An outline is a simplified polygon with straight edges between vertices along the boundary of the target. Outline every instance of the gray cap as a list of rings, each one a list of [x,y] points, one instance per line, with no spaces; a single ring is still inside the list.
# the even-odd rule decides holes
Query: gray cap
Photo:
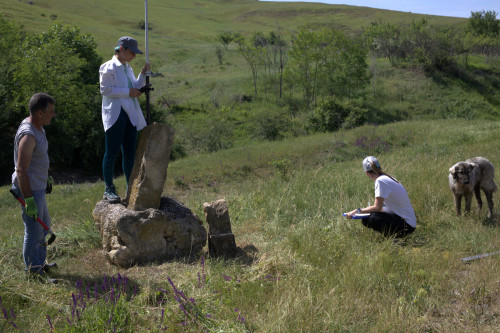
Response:
[[[375,163],[374,164],[377,168],[381,168],[380,165],[380,164],[376,157],[372,156],[367,156],[363,161],[363,169],[365,172],[370,171],[372,171],[372,167],[371,163]]]
[[[121,37],[118,41],[117,47],[124,46],[122,47],[130,49],[133,52],[137,54],[143,54],[143,52],[138,49],[138,44],[137,40],[133,38],[128,36],[123,36],[125,37]]]

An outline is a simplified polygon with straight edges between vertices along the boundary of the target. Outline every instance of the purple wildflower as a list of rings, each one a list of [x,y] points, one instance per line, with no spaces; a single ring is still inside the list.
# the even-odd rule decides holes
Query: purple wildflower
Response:
[[[222,277],[223,275],[224,280],[229,281],[231,281],[231,277],[225,275],[221,273]]]
[[[107,326],[105,327],[109,327],[109,325],[110,325],[113,318],[113,313],[112,313],[107,323]]]
[[[4,315],[4,317],[7,321],[8,317],[8,313],[6,309],[2,306],[2,311]]]

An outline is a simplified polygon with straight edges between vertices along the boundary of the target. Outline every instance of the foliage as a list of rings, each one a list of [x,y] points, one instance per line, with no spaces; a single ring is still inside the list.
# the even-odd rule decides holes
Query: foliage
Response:
[[[224,56],[223,49],[219,46],[217,45],[215,49],[215,52],[219,65],[222,65],[223,63],[223,54]]]
[[[19,61],[14,76],[20,86],[18,99],[21,105],[27,105],[32,94],[38,91],[46,92],[56,99],[56,118],[47,130],[47,134],[50,146],[49,153],[54,167],[78,166],[90,171],[96,171],[103,152],[103,139],[100,115],[100,97],[98,87],[98,69],[102,60],[95,50],[96,45],[92,35],[80,35],[80,30],[76,27],[63,26],[58,23],[45,33],[28,35],[22,47],[22,56]]]
[[[405,51],[401,47],[401,32],[399,27],[392,23],[372,22],[370,26],[365,30],[364,34],[368,47],[372,53],[378,57],[387,57],[393,65],[394,65],[399,57],[405,57],[401,54]]]
[[[253,137],[272,141],[280,139],[284,137],[286,132],[290,130],[292,125],[289,114],[288,114],[283,110],[271,110],[267,109],[265,110],[261,110],[254,113],[249,120],[251,129],[252,129]]]
[[[228,45],[234,41],[237,36],[237,35],[227,31],[226,31],[218,34],[216,38],[223,46],[227,51],[227,49]]]
[[[348,101],[342,101],[334,97],[327,97],[319,102],[312,112],[309,115],[305,126],[309,131],[316,132],[330,132],[338,130],[341,128],[353,128],[362,124],[366,119],[366,111],[352,104]]]
[[[19,47],[22,43],[22,34],[19,28],[15,24],[8,21],[0,15],[0,47],[2,51],[0,54],[0,111],[0,145],[2,148],[0,154],[0,185],[10,180],[10,176],[14,170],[13,165],[13,139],[22,118],[27,115],[22,113],[16,102],[16,97],[19,92],[19,86],[13,76],[15,72],[20,52]]]
[[[245,60],[251,69],[254,87],[254,96],[257,97],[258,95],[258,80],[259,66],[262,60],[263,54],[263,50],[261,45],[255,43],[254,38],[250,39],[240,36],[236,41],[238,46],[238,50]]]
[[[309,106],[315,102],[318,97],[329,95],[349,96],[358,89],[362,87],[368,83],[366,57],[366,52],[362,44],[356,40],[347,36],[342,32],[324,28],[317,31],[308,26],[304,26],[299,31],[290,52],[290,64],[286,69],[288,81],[296,82],[302,89],[305,103]]]
[[[138,24],[137,25],[138,28],[142,30],[145,30],[146,25],[145,20],[140,20]],[[152,27],[150,22],[148,22],[148,31],[152,30]]]
[[[480,11],[475,11],[471,12],[471,16],[468,20],[468,24],[467,27],[470,32],[475,35],[481,35],[490,37],[494,37],[499,35],[500,31],[500,22],[497,18],[497,13],[492,10],[484,10]]]
[[[439,112],[443,118],[447,119],[450,118],[461,118],[470,120],[475,118],[477,114],[474,107],[469,101],[466,101],[461,103],[458,102],[454,103],[445,103],[440,107]]]
[[[188,125],[186,129],[189,142],[193,150],[200,152],[212,152],[232,147],[234,139],[233,134],[232,124],[229,118],[230,108],[223,107],[219,110],[215,110],[209,113],[206,119],[201,123],[192,123]]]

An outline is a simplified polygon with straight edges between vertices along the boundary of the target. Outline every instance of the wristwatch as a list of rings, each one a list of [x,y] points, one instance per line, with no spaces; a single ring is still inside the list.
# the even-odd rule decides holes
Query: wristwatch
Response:
[[[361,211],[361,208],[357,208],[356,211],[358,214],[361,213],[362,209]]]

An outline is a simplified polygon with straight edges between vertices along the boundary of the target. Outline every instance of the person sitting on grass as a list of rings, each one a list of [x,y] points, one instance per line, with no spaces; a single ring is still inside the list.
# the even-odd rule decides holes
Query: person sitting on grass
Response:
[[[375,182],[375,201],[373,206],[362,208],[358,208],[344,215],[351,220],[356,214],[370,213],[369,217],[362,219],[362,224],[367,227],[379,232],[388,237],[403,237],[413,233],[417,225],[415,214],[409,199],[408,193],[400,182],[393,177],[382,171],[380,164],[376,157],[372,156],[368,156],[363,161],[363,169],[367,176]]]

